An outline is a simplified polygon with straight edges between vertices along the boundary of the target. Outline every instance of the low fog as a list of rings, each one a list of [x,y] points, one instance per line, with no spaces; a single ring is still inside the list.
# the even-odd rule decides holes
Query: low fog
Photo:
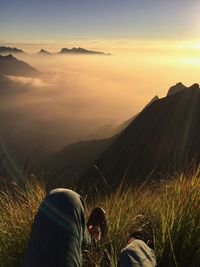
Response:
[[[123,56],[65,55],[44,55],[32,54],[16,55],[17,58],[25,61],[40,71],[38,77],[7,76],[3,80],[1,76],[0,105],[1,135],[7,147],[11,147],[18,158],[22,161],[29,157],[36,159],[47,155],[52,152],[58,151],[68,144],[76,141],[89,139],[104,138],[113,134],[119,125],[130,118],[141,110],[155,95],[164,96],[169,86],[179,81],[190,83],[187,77],[193,78],[198,73],[188,74],[188,67],[180,63],[175,65],[168,61],[164,60],[162,62],[162,57],[156,59],[151,55],[138,55],[138,53],[131,56],[127,55]]]

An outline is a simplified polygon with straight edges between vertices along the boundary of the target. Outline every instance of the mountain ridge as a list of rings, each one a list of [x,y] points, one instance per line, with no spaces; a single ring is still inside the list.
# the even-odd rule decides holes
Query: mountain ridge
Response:
[[[4,55],[0,55],[0,73],[5,75],[22,76],[34,76],[39,74],[39,71],[24,61],[20,60],[19,60],[11,54],[3,56]]]
[[[174,95],[168,96],[156,101],[142,111],[133,121],[94,163],[98,167],[101,172],[101,177],[99,175],[93,168],[89,168],[81,178],[79,186],[84,186],[91,185],[93,181],[97,181],[103,176],[109,185],[118,184],[124,179],[129,184],[135,183],[139,181],[144,181],[150,174],[155,179],[161,177],[162,174],[183,170],[186,163],[190,163],[194,159],[200,162],[200,145],[198,139],[200,135],[200,126],[199,122],[200,112],[200,90],[198,85],[196,84]]]
[[[61,48],[61,50],[60,51],[56,53],[52,53],[42,48],[40,50],[38,53],[39,54],[53,55],[60,54],[68,54],[91,55],[103,55],[108,56],[112,55],[112,54],[99,51],[90,50],[80,47],[73,47],[71,48]],[[13,54],[17,53],[15,54],[25,53],[24,51],[15,47],[0,46],[0,55],[1,53],[5,54],[10,53],[8,54],[15,53]]]
[[[11,48],[13,47],[1,46],[0,47],[0,53],[24,53],[24,51],[15,47]]]
[[[96,55],[111,55],[110,53],[106,53],[98,51],[88,50],[84,48],[78,47],[75,47],[71,48],[62,48],[60,52],[58,53],[61,54],[81,54]]]
[[[51,55],[53,54],[48,51],[44,49],[42,49],[37,53],[40,54],[47,55]]]

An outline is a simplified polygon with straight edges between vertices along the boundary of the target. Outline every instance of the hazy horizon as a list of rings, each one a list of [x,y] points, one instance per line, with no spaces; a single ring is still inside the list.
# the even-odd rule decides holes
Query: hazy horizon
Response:
[[[33,132],[33,136],[37,136],[35,129],[40,134],[50,134],[48,142],[53,142],[55,146],[63,147],[67,143],[90,138],[91,134],[102,127],[110,125],[118,125],[129,119],[136,114],[156,95],[160,97],[166,96],[169,87],[179,82],[183,83],[187,86],[199,82],[199,67],[200,61],[199,16],[200,6],[196,0],[190,1],[172,1],[162,2],[157,0],[127,1],[84,1],[79,0],[71,1],[49,1],[45,0],[39,1],[3,1],[0,13],[1,45],[16,47],[24,50],[26,54],[15,54],[17,58],[23,60],[39,70],[42,74],[35,78],[19,77],[9,77],[15,89],[6,99],[1,99],[1,116],[6,123],[14,124],[14,130],[20,133],[27,128],[29,133]],[[59,52],[63,48],[82,47],[86,49],[111,53],[113,56],[79,55],[63,55],[43,56],[38,54],[41,48],[53,53]],[[7,115],[11,120],[4,119]]]

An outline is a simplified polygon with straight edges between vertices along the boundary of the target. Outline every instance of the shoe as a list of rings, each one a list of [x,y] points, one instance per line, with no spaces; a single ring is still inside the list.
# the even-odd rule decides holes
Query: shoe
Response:
[[[105,211],[104,209],[100,207],[97,207],[93,209],[90,215],[87,223],[88,231],[93,235],[95,239],[99,241],[103,239],[106,235],[107,226],[106,219],[105,215],[106,215]]]

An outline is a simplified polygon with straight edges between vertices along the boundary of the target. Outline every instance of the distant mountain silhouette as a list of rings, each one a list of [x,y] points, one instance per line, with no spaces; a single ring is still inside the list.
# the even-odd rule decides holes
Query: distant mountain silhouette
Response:
[[[105,53],[100,51],[96,51],[88,50],[84,48],[78,47],[75,47],[71,48],[62,48],[60,52],[57,54],[82,54],[91,55],[89,54],[98,55],[112,55],[109,53]],[[24,51],[15,47],[11,48],[13,47],[0,46],[0,54],[17,53],[24,53]],[[51,55],[53,54],[49,52],[46,50],[42,49],[38,52],[40,54]]]
[[[98,186],[102,185],[102,177],[104,177],[109,185],[119,184],[123,179],[130,184],[142,181],[152,174],[151,178],[155,179],[161,177],[161,174],[170,173],[183,170],[186,164],[191,162],[195,158],[198,163],[200,161],[200,91],[198,83],[190,87],[185,89],[180,92],[161,99],[154,102],[143,110],[133,121],[105,151],[93,164],[100,170],[101,175],[92,167],[88,169],[79,181],[79,187],[95,184]]]
[[[33,76],[39,74],[39,71],[25,62],[18,59],[10,54],[6,56],[1,56],[0,54],[0,74],[10,75],[19,76]]]
[[[78,48],[74,47],[70,49],[68,48],[62,48],[60,52],[58,53],[63,54],[87,54],[102,55],[110,55],[112,54],[101,52],[89,50],[79,47]]]
[[[98,140],[111,137],[112,136],[120,132],[121,130],[121,126],[125,123],[117,123],[113,124],[109,123],[111,124],[106,124],[96,129],[94,130],[96,131],[91,132],[87,137],[88,140]]]
[[[42,49],[37,53],[45,55],[51,55],[51,53],[46,50]]]
[[[0,53],[24,53],[24,51],[20,49],[13,47],[14,48],[4,46],[0,46]]]

